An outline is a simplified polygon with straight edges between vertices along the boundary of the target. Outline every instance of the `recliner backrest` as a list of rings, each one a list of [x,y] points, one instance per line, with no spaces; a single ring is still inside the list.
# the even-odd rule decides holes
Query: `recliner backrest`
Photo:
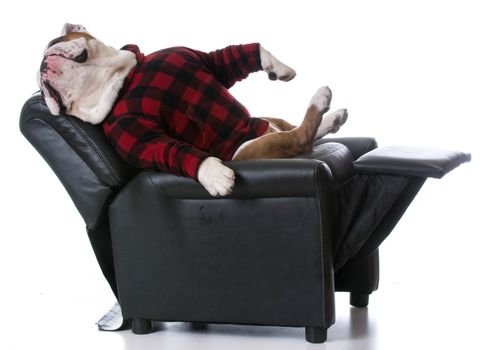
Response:
[[[100,224],[100,220],[105,216],[109,202],[113,197],[138,171],[122,159],[116,152],[105,136],[100,126],[89,124],[70,116],[53,116],[49,111],[41,95],[37,93],[25,103],[21,113],[19,126],[22,133],[43,157],[58,177],[66,189],[89,229],[94,229]]]

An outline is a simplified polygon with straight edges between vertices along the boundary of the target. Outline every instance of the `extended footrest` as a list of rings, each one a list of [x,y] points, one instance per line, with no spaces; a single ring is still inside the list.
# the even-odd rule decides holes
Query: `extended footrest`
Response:
[[[371,255],[391,232],[402,216],[428,177],[440,178],[463,163],[470,161],[471,155],[467,153],[446,150],[393,146],[375,149],[365,154],[352,163],[356,173],[354,177],[337,190],[335,203],[338,214],[335,219],[334,254],[334,266],[336,270],[345,273],[351,273]]]
[[[362,173],[371,173],[392,174],[410,176],[441,178],[446,174],[460,165],[471,160],[471,155],[468,153],[448,150],[398,146],[386,146],[371,151],[362,156],[357,160],[353,164],[355,171]]]

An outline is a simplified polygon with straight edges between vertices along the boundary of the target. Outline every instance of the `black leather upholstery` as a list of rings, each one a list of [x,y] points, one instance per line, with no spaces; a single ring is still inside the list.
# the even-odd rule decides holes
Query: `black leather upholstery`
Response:
[[[331,171],[334,188],[342,184],[348,180],[353,176],[353,172],[352,163],[355,158],[347,146],[341,143],[335,142],[324,142],[325,138],[316,142],[311,153],[302,155],[296,158],[305,158],[319,160],[327,165]],[[357,143],[360,140],[356,140]],[[354,142],[350,143],[354,145]]]
[[[136,170],[120,159],[99,128],[68,116],[52,117],[41,96],[37,94],[28,100],[21,111],[20,128],[23,134],[46,160],[65,187],[86,223],[89,238],[103,273],[120,302],[125,317],[136,319],[134,331],[147,330],[145,319],[264,324],[307,327],[307,340],[324,341],[327,328],[335,321],[334,290],[360,293],[359,304],[365,307],[364,296],[377,289],[379,278],[378,246],[391,232],[428,176],[442,175],[469,159],[469,155],[458,153],[429,155],[428,160],[419,155],[392,159],[390,151],[378,149],[374,138],[326,138],[317,141],[312,152],[293,159],[280,159],[226,162],[237,174],[235,189],[229,197],[213,198],[194,180],[160,172]]]
[[[76,118],[68,116],[55,117],[51,115],[41,95],[36,93],[25,104],[22,110],[20,120],[20,130],[29,141],[49,164],[67,190],[89,229],[93,229],[97,227],[110,200],[117,191],[135,175],[136,170],[121,159],[105,137],[101,128],[84,122]]]
[[[358,159],[361,156],[379,147],[375,138],[367,137],[344,137],[340,138],[328,137],[317,140],[315,143],[316,146],[324,143],[328,143],[333,142],[342,144],[348,148],[352,155],[354,160]]]
[[[319,173],[330,173],[330,169],[321,162],[316,160],[294,159],[278,159],[274,160],[253,160],[225,163],[236,172],[236,184],[232,193],[226,199],[262,198],[311,196],[316,194],[317,177]],[[143,173],[153,185],[155,190],[159,191],[162,195],[173,198],[188,199],[208,199],[212,198],[206,190],[198,183],[190,178],[175,176],[171,174],[153,171],[147,171]],[[333,177],[328,175],[331,180]]]
[[[231,197],[217,199],[197,193],[194,197],[187,192],[184,196],[171,189],[181,187],[181,179],[175,175],[152,172],[143,172],[121,192],[111,205],[110,215],[120,300],[125,317],[154,319],[301,326],[307,325],[328,328],[334,321],[333,272],[331,256],[332,236],[324,234],[332,229],[331,206],[331,174],[321,162],[309,160],[290,160],[276,163],[276,170],[244,171]],[[271,191],[280,179],[279,172],[286,172],[285,179],[291,186],[283,186],[276,192]],[[254,165],[243,162],[236,165],[236,172],[242,167]],[[248,195],[246,189],[251,193],[264,192],[264,196]],[[295,172],[289,165],[296,165]]]
[[[440,178],[463,163],[471,161],[471,154],[457,151],[449,150],[399,146],[387,146],[370,152],[362,156],[354,162],[355,171],[369,173],[395,174],[415,176],[427,178],[428,177]]]

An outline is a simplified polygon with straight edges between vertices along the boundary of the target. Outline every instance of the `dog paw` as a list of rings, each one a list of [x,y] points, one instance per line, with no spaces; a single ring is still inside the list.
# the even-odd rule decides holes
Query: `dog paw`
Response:
[[[198,170],[197,176],[198,180],[212,196],[225,196],[230,194],[233,189],[235,181],[235,174],[233,170],[222,164],[220,159],[213,157],[207,157],[201,164]]]
[[[267,73],[270,80],[274,80],[289,81],[293,79],[296,75],[295,70],[281,62],[268,51],[261,46],[260,51],[261,65],[263,70]]]
[[[269,70],[265,70],[268,74],[268,78],[273,81],[278,79],[285,82],[292,80],[296,75],[296,71],[291,68],[283,64],[280,65],[282,66],[272,66]]]
[[[320,88],[319,88],[315,94],[312,98],[310,104],[310,106],[314,106],[318,109],[320,113],[324,113],[328,111],[329,110],[332,97],[332,93],[329,87],[328,86],[324,86]]]
[[[330,133],[335,133],[344,125],[348,118],[348,113],[347,109],[340,109],[328,114],[323,117],[322,122],[318,129],[315,139],[320,138]]]

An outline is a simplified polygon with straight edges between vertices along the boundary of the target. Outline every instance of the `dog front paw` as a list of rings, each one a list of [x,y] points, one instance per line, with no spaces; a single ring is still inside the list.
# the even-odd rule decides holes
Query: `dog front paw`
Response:
[[[233,189],[235,181],[235,174],[233,170],[222,164],[220,159],[213,157],[207,157],[201,164],[198,170],[197,176],[198,180],[212,196],[225,196],[230,194]]]
[[[296,75],[295,70],[281,62],[268,51],[261,46],[260,47],[260,51],[261,65],[263,70],[267,73],[270,80],[274,80],[289,81],[293,79]]]

